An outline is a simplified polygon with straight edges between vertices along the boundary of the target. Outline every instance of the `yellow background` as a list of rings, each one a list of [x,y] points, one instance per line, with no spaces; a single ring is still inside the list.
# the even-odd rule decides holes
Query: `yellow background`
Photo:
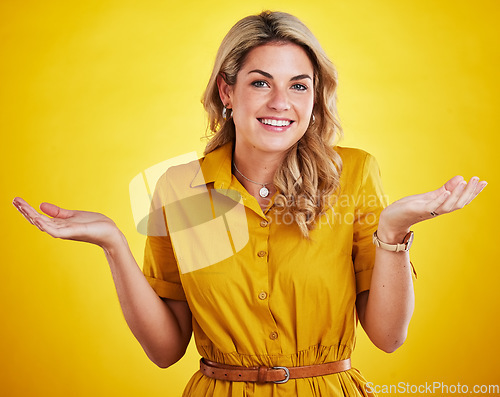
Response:
[[[164,160],[194,150],[202,152],[205,121],[200,101],[221,38],[239,18],[266,9],[279,9],[298,15],[313,31],[340,70],[339,109],[345,132],[343,145],[361,147],[378,157],[389,200],[437,188],[453,175],[479,176],[490,183],[477,200],[460,212],[416,225],[412,259],[418,272],[416,309],[405,345],[390,356],[374,348],[361,330],[353,365],[377,385],[405,382],[416,385],[437,381],[449,384],[500,384],[498,329],[499,234],[496,227],[499,189],[499,71],[500,3],[494,0],[458,1],[341,0],[223,1],[24,1],[3,0],[0,4],[0,74],[1,183],[0,350],[0,391],[4,396],[177,396],[199,363],[192,343],[185,358],[165,371],[150,363],[123,320],[102,250],[85,244],[51,239],[23,220],[10,202],[17,194],[35,205],[47,200],[68,208],[100,211],[113,218],[128,238],[136,258],[141,263],[144,238],[134,230],[127,185],[138,172]]]

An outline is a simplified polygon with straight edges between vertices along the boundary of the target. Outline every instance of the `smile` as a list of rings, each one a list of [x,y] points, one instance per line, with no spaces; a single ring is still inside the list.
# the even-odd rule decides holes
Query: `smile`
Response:
[[[291,120],[286,120],[268,119],[258,119],[262,124],[280,127],[286,127],[293,123],[293,121]]]

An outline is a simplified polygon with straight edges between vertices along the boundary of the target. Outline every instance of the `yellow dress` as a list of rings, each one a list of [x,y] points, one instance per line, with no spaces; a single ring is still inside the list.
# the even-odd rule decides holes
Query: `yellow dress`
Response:
[[[371,236],[377,227],[379,215],[386,203],[381,184],[378,166],[373,156],[359,149],[336,147],[343,161],[340,192],[332,208],[321,217],[309,240],[302,238],[298,226],[271,204],[265,212],[231,173],[232,145],[228,143],[197,162],[171,168],[159,179],[153,201],[157,216],[150,216],[143,272],[159,297],[188,301],[193,317],[193,329],[197,348],[201,356],[216,362],[240,366],[299,366],[317,364],[349,358],[354,348],[357,319],[355,305],[356,294],[369,289],[375,254]],[[185,389],[183,396],[274,396],[367,396],[364,377],[353,368],[345,372],[319,377],[291,380],[283,384],[221,381],[206,377],[198,371],[192,377]],[[230,202],[225,201],[224,196],[230,196]]]

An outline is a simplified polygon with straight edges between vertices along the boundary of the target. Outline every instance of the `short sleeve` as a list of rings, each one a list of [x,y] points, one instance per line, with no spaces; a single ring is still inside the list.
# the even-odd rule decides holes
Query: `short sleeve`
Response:
[[[143,269],[143,273],[151,286],[160,297],[185,301],[186,298],[181,281],[176,259],[169,234],[165,216],[164,205],[165,201],[164,194],[164,189],[161,188],[161,184],[167,182],[163,177],[159,180],[152,199],[150,212],[148,220],[148,234],[145,246]]]
[[[176,260],[173,251],[171,241],[169,236],[148,236],[146,241],[144,259],[143,272],[150,285],[160,297],[178,300],[186,300],[185,294],[181,282]]]
[[[370,289],[371,278],[375,261],[375,247],[373,244],[373,233],[377,230],[380,213],[387,204],[387,200],[384,194],[378,164],[372,155],[366,153],[363,165],[363,169],[356,203],[355,214],[355,221],[353,227],[353,247],[352,254],[353,258],[356,282],[356,294]]]

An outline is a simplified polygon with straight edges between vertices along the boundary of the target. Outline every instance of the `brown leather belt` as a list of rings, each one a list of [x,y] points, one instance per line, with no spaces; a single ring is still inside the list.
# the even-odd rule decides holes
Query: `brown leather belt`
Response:
[[[321,364],[307,366],[291,367],[278,366],[274,367],[244,367],[221,364],[202,358],[200,361],[200,371],[208,377],[219,380],[236,381],[256,382],[261,383],[269,382],[278,383],[285,383],[290,379],[323,376],[349,370],[351,367],[350,359]]]

